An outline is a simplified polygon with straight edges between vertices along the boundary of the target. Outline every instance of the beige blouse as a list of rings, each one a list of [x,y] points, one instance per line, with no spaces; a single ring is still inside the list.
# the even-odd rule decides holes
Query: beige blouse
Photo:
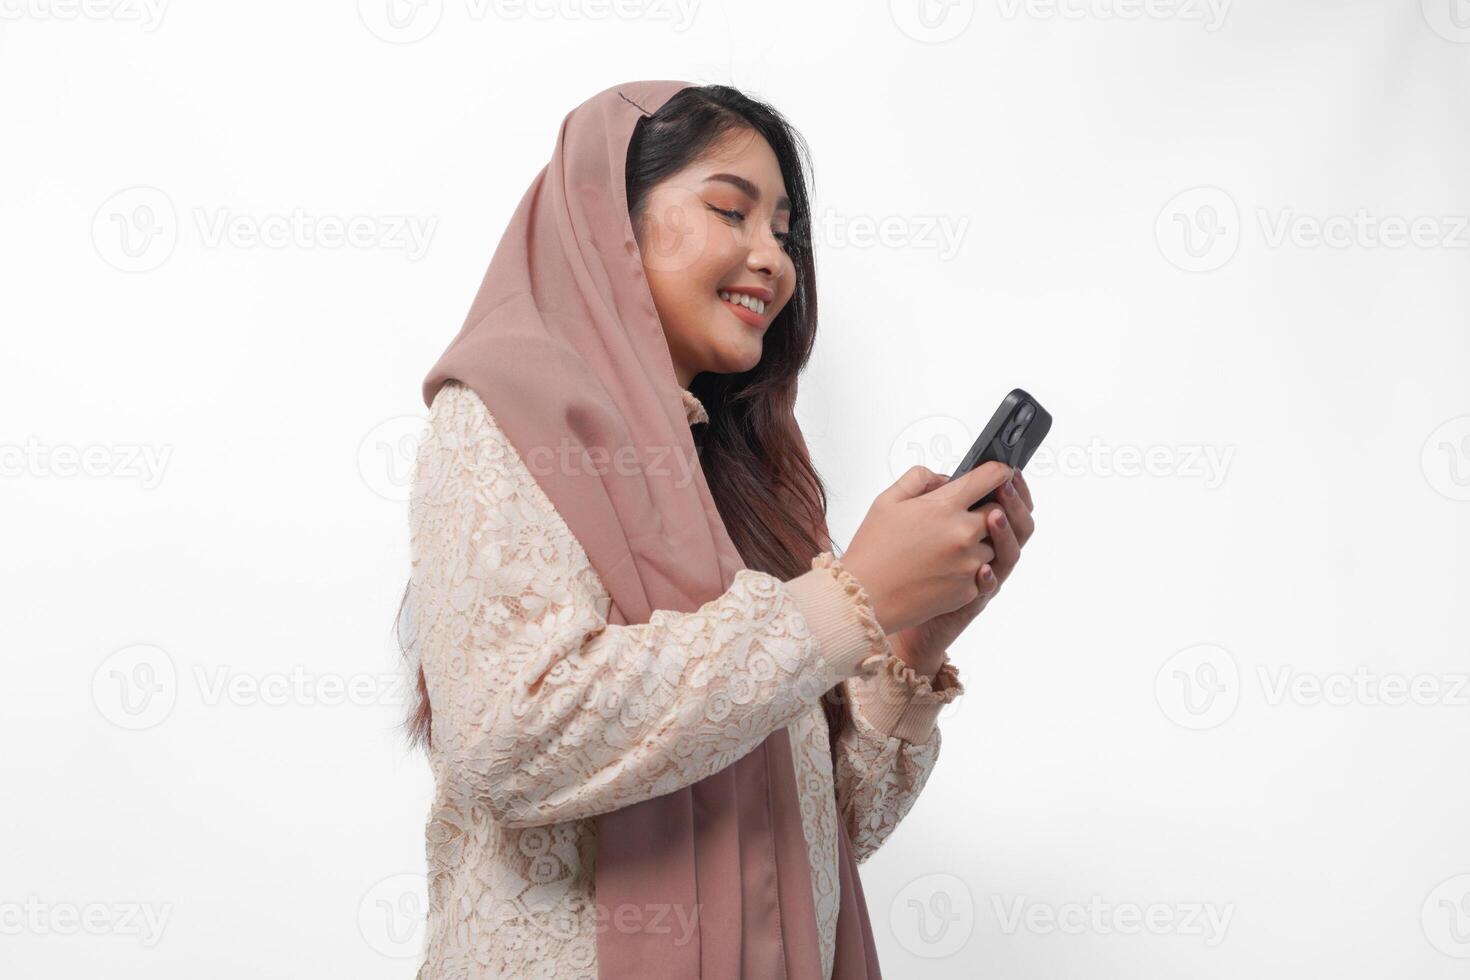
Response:
[[[578,542],[473,389],[452,381],[437,393],[417,456],[410,506],[412,574],[410,604],[433,713],[430,759],[437,790],[426,824],[429,900],[426,946],[418,980],[596,978],[596,933],[610,924],[594,915],[595,815],[687,786],[730,765],[783,725],[789,733],[799,785],[825,975],[831,976],[838,905],[836,820],[843,819],[860,863],[878,848],[912,806],[938,757],[940,708],[964,691],[949,660],[931,681],[894,656],[862,586],[830,553],[816,557],[810,571],[788,581],[751,569],[739,570],[729,591],[691,612],[656,611],[646,625],[608,625],[609,595]],[[853,722],[839,734],[834,767],[820,694],[841,681],[853,703]],[[682,391],[690,424],[709,420],[697,397]],[[695,922],[648,923],[687,937]]]

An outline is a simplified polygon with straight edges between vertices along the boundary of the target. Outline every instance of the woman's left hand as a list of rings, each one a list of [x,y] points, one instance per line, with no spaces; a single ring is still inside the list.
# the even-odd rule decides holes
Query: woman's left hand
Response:
[[[1034,532],[1033,499],[1021,473],[1018,469],[1010,482],[1002,485],[997,494],[999,501],[985,504],[980,510],[986,513],[988,531],[996,556],[993,562],[983,568],[977,581],[981,592],[975,599],[961,607],[890,635],[889,639],[895,653],[918,673],[932,677],[942,665],[949,647],[998,592],[1019,561],[1021,550]],[[925,492],[943,485],[949,478],[937,474]],[[993,573],[986,579],[987,568]]]

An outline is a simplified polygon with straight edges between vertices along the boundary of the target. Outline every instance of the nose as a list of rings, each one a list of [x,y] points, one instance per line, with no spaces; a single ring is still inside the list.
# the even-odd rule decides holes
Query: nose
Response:
[[[759,236],[749,249],[747,257],[747,269],[773,282],[781,275],[784,268],[785,253],[773,234],[767,233]]]

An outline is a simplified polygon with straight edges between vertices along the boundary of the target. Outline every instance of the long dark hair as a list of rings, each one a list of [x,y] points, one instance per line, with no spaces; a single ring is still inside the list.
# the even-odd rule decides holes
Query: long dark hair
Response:
[[[626,189],[631,221],[636,224],[652,186],[685,167],[726,134],[745,128],[762,136],[776,155],[791,206],[788,250],[795,268],[796,290],[764,334],[761,361],[751,370],[737,374],[700,373],[689,388],[703,402],[711,421],[694,429],[701,466],[726,529],[747,567],[787,580],[809,571],[814,555],[833,548],[826,520],[827,495],[793,415],[798,377],[810,359],[816,336],[817,312],[809,190],[810,153],[802,137],[774,108],[724,84],[685,87],[637,122],[626,153]],[[405,724],[412,745],[428,745],[431,714],[423,670],[418,668],[416,701]],[[821,698],[834,748],[849,711],[840,683]],[[412,639],[405,640],[401,627],[409,593],[407,587],[394,625],[405,656],[413,664]]]

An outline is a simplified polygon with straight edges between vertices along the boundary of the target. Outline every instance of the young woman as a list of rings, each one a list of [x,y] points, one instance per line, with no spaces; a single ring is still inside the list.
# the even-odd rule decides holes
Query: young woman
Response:
[[[816,291],[800,140],[776,112],[728,87],[653,80],[613,86],[566,116],[552,158],[520,201],[461,330],[422,384],[431,424],[419,449],[410,509],[413,572],[406,599],[421,690],[411,732],[428,746],[437,792],[426,826],[430,908],[421,977],[864,980],[880,973],[856,864],[879,847],[913,804],[938,756],[937,712],[963,690],[946,650],[1012,571],[1033,528],[1029,490],[1008,467],[992,462],[952,482],[916,465],[876,499],[847,551],[837,559],[825,523],[825,493],[793,415],[798,379],[816,340]],[[1001,502],[967,510],[996,486]]]

